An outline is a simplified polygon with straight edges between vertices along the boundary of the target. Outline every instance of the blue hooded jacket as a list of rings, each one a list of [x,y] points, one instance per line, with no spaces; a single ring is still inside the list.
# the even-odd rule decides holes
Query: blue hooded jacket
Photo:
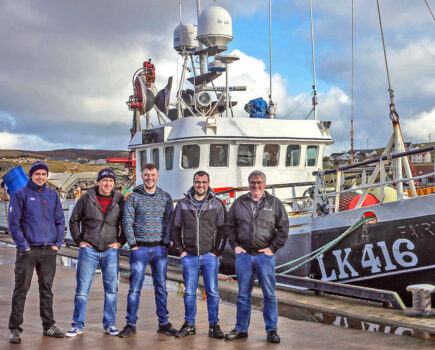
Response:
[[[12,237],[18,248],[21,252],[33,246],[50,245],[55,245],[60,248],[64,239],[65,221],[62,206],[58,194],[45,185],[41,187],[29,180],[26,186],[22,187],[13,194],[9,206],[9,215],[8,213],[9,229]]]

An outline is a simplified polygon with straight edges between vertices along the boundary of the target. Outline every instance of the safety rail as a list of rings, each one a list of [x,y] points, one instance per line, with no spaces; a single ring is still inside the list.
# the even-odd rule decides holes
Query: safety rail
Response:
[[[435,177],[435,162],[433,171],[427,174],[417,176],[396,178],[395,173],[400,173],[393,167],[388,168],[388,163],[392,163],[395,159],[421,153],[430,152],[435,151],[435,146],[425,147],[425,148],[392,154],[383,155],[372,159],[357,163],[323,171],[312,172],[316,177],[314,196],[314,203],[312,207],[314,216],[337,212],[340,212],[340,196],[350,192],[362,191],[355,208],[360,208],[364,202],[371,189],[379,188],[379,203],[383,203],[385,199],[385,188],[390,185],[396,186],[397,200],[400,200],[407,196],[400,189],[399,184],[408,184],[411,190],[411,196],[417,196],[418,195],[414,185],[414,181],[432,177]],[[370,164],[377,164],[373,169],[361,168]],[[393,179],[389,178],[388,172],[393,173]],[[350,180],[353,181],[351,185],[345,182]],[[360,185],[355,185],[358,180]],[[349,176],[345,176],[345,174],[353,174]]]

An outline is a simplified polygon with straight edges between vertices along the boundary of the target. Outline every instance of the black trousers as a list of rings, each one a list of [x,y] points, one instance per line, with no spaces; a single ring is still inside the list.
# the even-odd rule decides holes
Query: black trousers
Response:
[[[15,286],[12,299],[12,309],[9,321],[9,330],[16,329],[23,331],[21,327],[23,320],[24,307],[27,293],[31,285],[34,269],[36,270],[38,277],[40,300],[40,312],[43,328],[48,329],[55,323],[53,313],[53,299],[52,286],[56,269],[56,260],[57,252],[49,246],[45,247],[31,247],[30,251],[22,252],[17,251],[15,270]]]

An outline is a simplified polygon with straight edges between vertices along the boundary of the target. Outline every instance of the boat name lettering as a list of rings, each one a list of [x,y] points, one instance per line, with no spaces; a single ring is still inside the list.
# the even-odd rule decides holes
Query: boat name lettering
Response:
[[[379,247],[374,247],[373,243],[365,244],[360,261],[360,266],[355,266],[358,259],[353,252],[357,249],[347,248],[331,251],[335,259],[336,268],[330,268],[328,272],[323,261],[324,255],[322,254],[317,258],[321,274],[321,279],[325,281],[329,281],[346,279],[350,277],[359,277],[358,271],[365,271],[370,268],[370,274],[374,274],[382,272],[395,270],[398,268],[408,268],[418,265],[418,258],[416,254],[411,251],[415,249],[414,243],[406,238],[401,238],[394,241],[389,249],[385,241],[380,241],[375,244]],[[379,256],[374,253],[381,252]]]
[[[395,232],[393,232],[393,235],[397,233],[403,235],[409,235],[413,236],[418,239],[423,239],[426,234],[430,234],[431,236],[435,238],[435,221],[429,221],[431,222],[408,223],[405,225],[397,226]]]

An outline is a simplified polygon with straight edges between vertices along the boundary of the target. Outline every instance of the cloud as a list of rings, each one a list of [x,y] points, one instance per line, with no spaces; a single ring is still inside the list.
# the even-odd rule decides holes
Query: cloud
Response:
[[[178,2],[171,0],[150,1],[132,0],[121,2],[113,0],[36,2],[29,0],[3,1],[0,13],[0,32],[14,34],[0,36],[0,46],[4,49],[0,58],[0,131],[7,141],[1,141],[0,147],[15,144],[32,147],[84,147],[125,149],[128,143],[132,115],[125,103],[132,92],[131,76],[150,57],[156,65],[157,89],[164,88],[170,75],[174,76],[173,94],[177,83],[177,55],[172,48],[173,31],[178,22]],[[397,96],[396,103],[403,125],[412,126],[414,115],[419,121],[433,116],[435,93],[435,41],[432,34],[433,22],[423,1],[415,4],[406,0],[398,0],[381,5],[392,84]],[[350,111],[350,1],[337,6],[336,0],[326,0],[314,3],[317,74],[319,103],[319,119],[332,121],[331,133],[339,150],[349,147]],[[355,116],[356,145],[383,146],[392,131],[388,113],[389,98],[375,3],[356,2],[355,47]],[[290,40],[280,54],[287,63],[286,71],[277,71],[273,75],[273,98],[278,104],[279,118],[304,119],[311,109],[311,91],[291,96],[292,73],[309,67],[306,76],[306,87],[311,85],[310,51],[305,53]],[[239,102],[235,110],[238,115],[246,115],[242,108],[248,100],[261,96],[267,100],[269,85],[268,65],[257,54],[233,50],[241,59],[230,67],[231,85],[247,85],[247,91],[232,94]],[[273,16],[286,24],[284,32],[275,32],[279,39],[284,41],[296,38],[309,42],[309,20],[307,3],[298,1],[273,2]],[[244,1],[223,0],[216,3],[231,12],[233,22],[242,25],[250,18],[267,21],[267,3],[262,0]],[[192,0],[182,0],[183,21],[196,23],[196,9]],[[300,55],[306,58],[306,67],[294,66],[291,57]],[[249,36],[241,38],[257,48],[259,43],[252,30]],[[202,0],[202,8],[215,3],[211,0]],[[215,83],[223,86],[223,77]],[[429,112],[429,117],[421,117]]]
[[[413,143],[433,141],[435,140],[435,108],[429,111],[421,113],[411,120],[405,120],[402,124],[402,128],[406,131],[405,138],[412,138]]]

